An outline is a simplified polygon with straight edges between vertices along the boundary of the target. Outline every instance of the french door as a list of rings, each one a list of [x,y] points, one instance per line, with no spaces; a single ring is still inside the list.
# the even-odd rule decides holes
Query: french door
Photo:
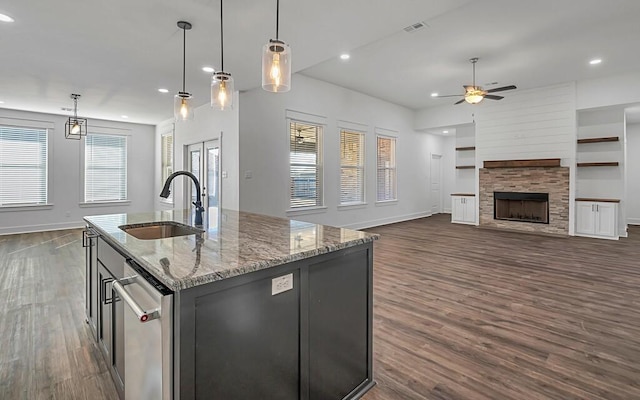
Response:
[[[205,214],[210,228],[218,226],[218,216],[221,198],[220,169],[220,152],[219,139],[198,143],[187,146],[186,169],[195,175],[199,180],[201,187],[202,204],[205,209]],[[190,182],[189,189],[185,191],[186,194],[185,203],[189,205],[196,200],[197,193],[193,182]]]

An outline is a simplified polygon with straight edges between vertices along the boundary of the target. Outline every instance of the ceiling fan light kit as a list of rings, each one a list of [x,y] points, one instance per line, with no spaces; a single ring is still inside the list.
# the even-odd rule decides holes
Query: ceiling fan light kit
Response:
[[[220,0],[220,20],[221,42],[221,69],[212,75],[211,88],[211,107],[218,110],[223,111],[232,108],[233,106],[234,82],[231,74],[224,71],[224,56],[223,23],[223,0]]]
[[[186,55],[186,31],[192,29],[192,24],[185,21],[178,21],[177,26],[183,30],[183,62],[182,85],[182,91],[179,91],[174,97],[174,117],[176,121],[184,121],[193,120],[194,116],[192,101],[192,95],[186,91],[185,86]]]
[[[87,135],[87,118],[78,118],[77,113],[77,103],[81,95],[77,94],[71,94],[70,97],[74,102],[74,117],[69,117],[65,125],[65,138],[75,140],[80,140],[82,137]]]
[[[276,15],[276,38],[271,40],[263,46],[262,59],[262,88],[267,91],[272,92],[286,92],[290,90],[291,84],[291,50],[288,44],[279,39],[279,0],[277,0]]]
[[[463,95],[454,95],[436,96],[439,97],[456,97],[463,96],[462,100],[457,101],[454,105],[460,104],[466,102],[470,104],[477,104],[485,99],[496,100],[500,100],[504,98],[503,96],[492,95],[489,93],[492,93],[510,90],[517,89],[516,85],[512,85],[485,90],[481,86],[476,86],[475,71],[475,65],[480,58],[475,57],[468,60],[472,63],[473,69],[473,85],[464,86],[465,92]]]

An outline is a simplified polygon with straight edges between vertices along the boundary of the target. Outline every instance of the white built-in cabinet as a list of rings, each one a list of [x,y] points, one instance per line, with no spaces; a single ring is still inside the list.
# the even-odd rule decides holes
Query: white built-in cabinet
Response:
[[[455,223],[470,224],[475,225],[476,221],[476,209],[475,196],[471,195],[463,195],[453,194],[452,197],[452,213],[451,222]]]
[[[576,201],[576,226],[575,235],[582,236],[611,239],[618,240],[618,231],[617,227],[618,215],[618,202],[589,201]]]

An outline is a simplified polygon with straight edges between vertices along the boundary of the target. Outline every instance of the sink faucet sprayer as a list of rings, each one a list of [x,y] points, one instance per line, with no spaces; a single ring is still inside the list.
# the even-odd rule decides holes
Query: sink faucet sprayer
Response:
[[[195,184],[196,190],[196,201],[192,203],[195,207],[195,219],[194,224],[199,226],[203,225],[202,215],[204,211],[201,200],[201,192],[199,182],[195,175],[190,172],[186,171],[176,171],[168,177],[160,194],[160,197],[167,198],[170,194],[170,185],[172,181],[176,176],[181,175],[185,175],[191,178]]]

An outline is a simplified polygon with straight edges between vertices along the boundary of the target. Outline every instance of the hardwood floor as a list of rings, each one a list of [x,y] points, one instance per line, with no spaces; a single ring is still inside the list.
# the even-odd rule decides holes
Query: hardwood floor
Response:
[[[18,235],[0,236],[0,399],[62,399],[66,400],[77,399],[116,400],[118,396],[105,364],[90,336],[84,315],[84,250],[81,246],[81,230],[70,230]]]
[[[629,238],[613,241],[582,238],[558,238],[502,232],[449,223],[449,215],[438,216],[371,229],[383,237],[375,244],[374,341],[376,386],[363,400],[436,399],[519,399],[640,399],[640,227],[632,227]],[[84,320],[84,257],[79,230],[0,236],[0,399],[117,399],[116,390]]]
[[[583,238],[556,238],[481,229],[475,227],[450,224],[448,214],[371,229],[382,236],[375,248],[374,326],[374,373],[378,385],[365,396],[365,400],[410,399],[640,399],[640,227],[631,227],[629,238],[613,241]]]

